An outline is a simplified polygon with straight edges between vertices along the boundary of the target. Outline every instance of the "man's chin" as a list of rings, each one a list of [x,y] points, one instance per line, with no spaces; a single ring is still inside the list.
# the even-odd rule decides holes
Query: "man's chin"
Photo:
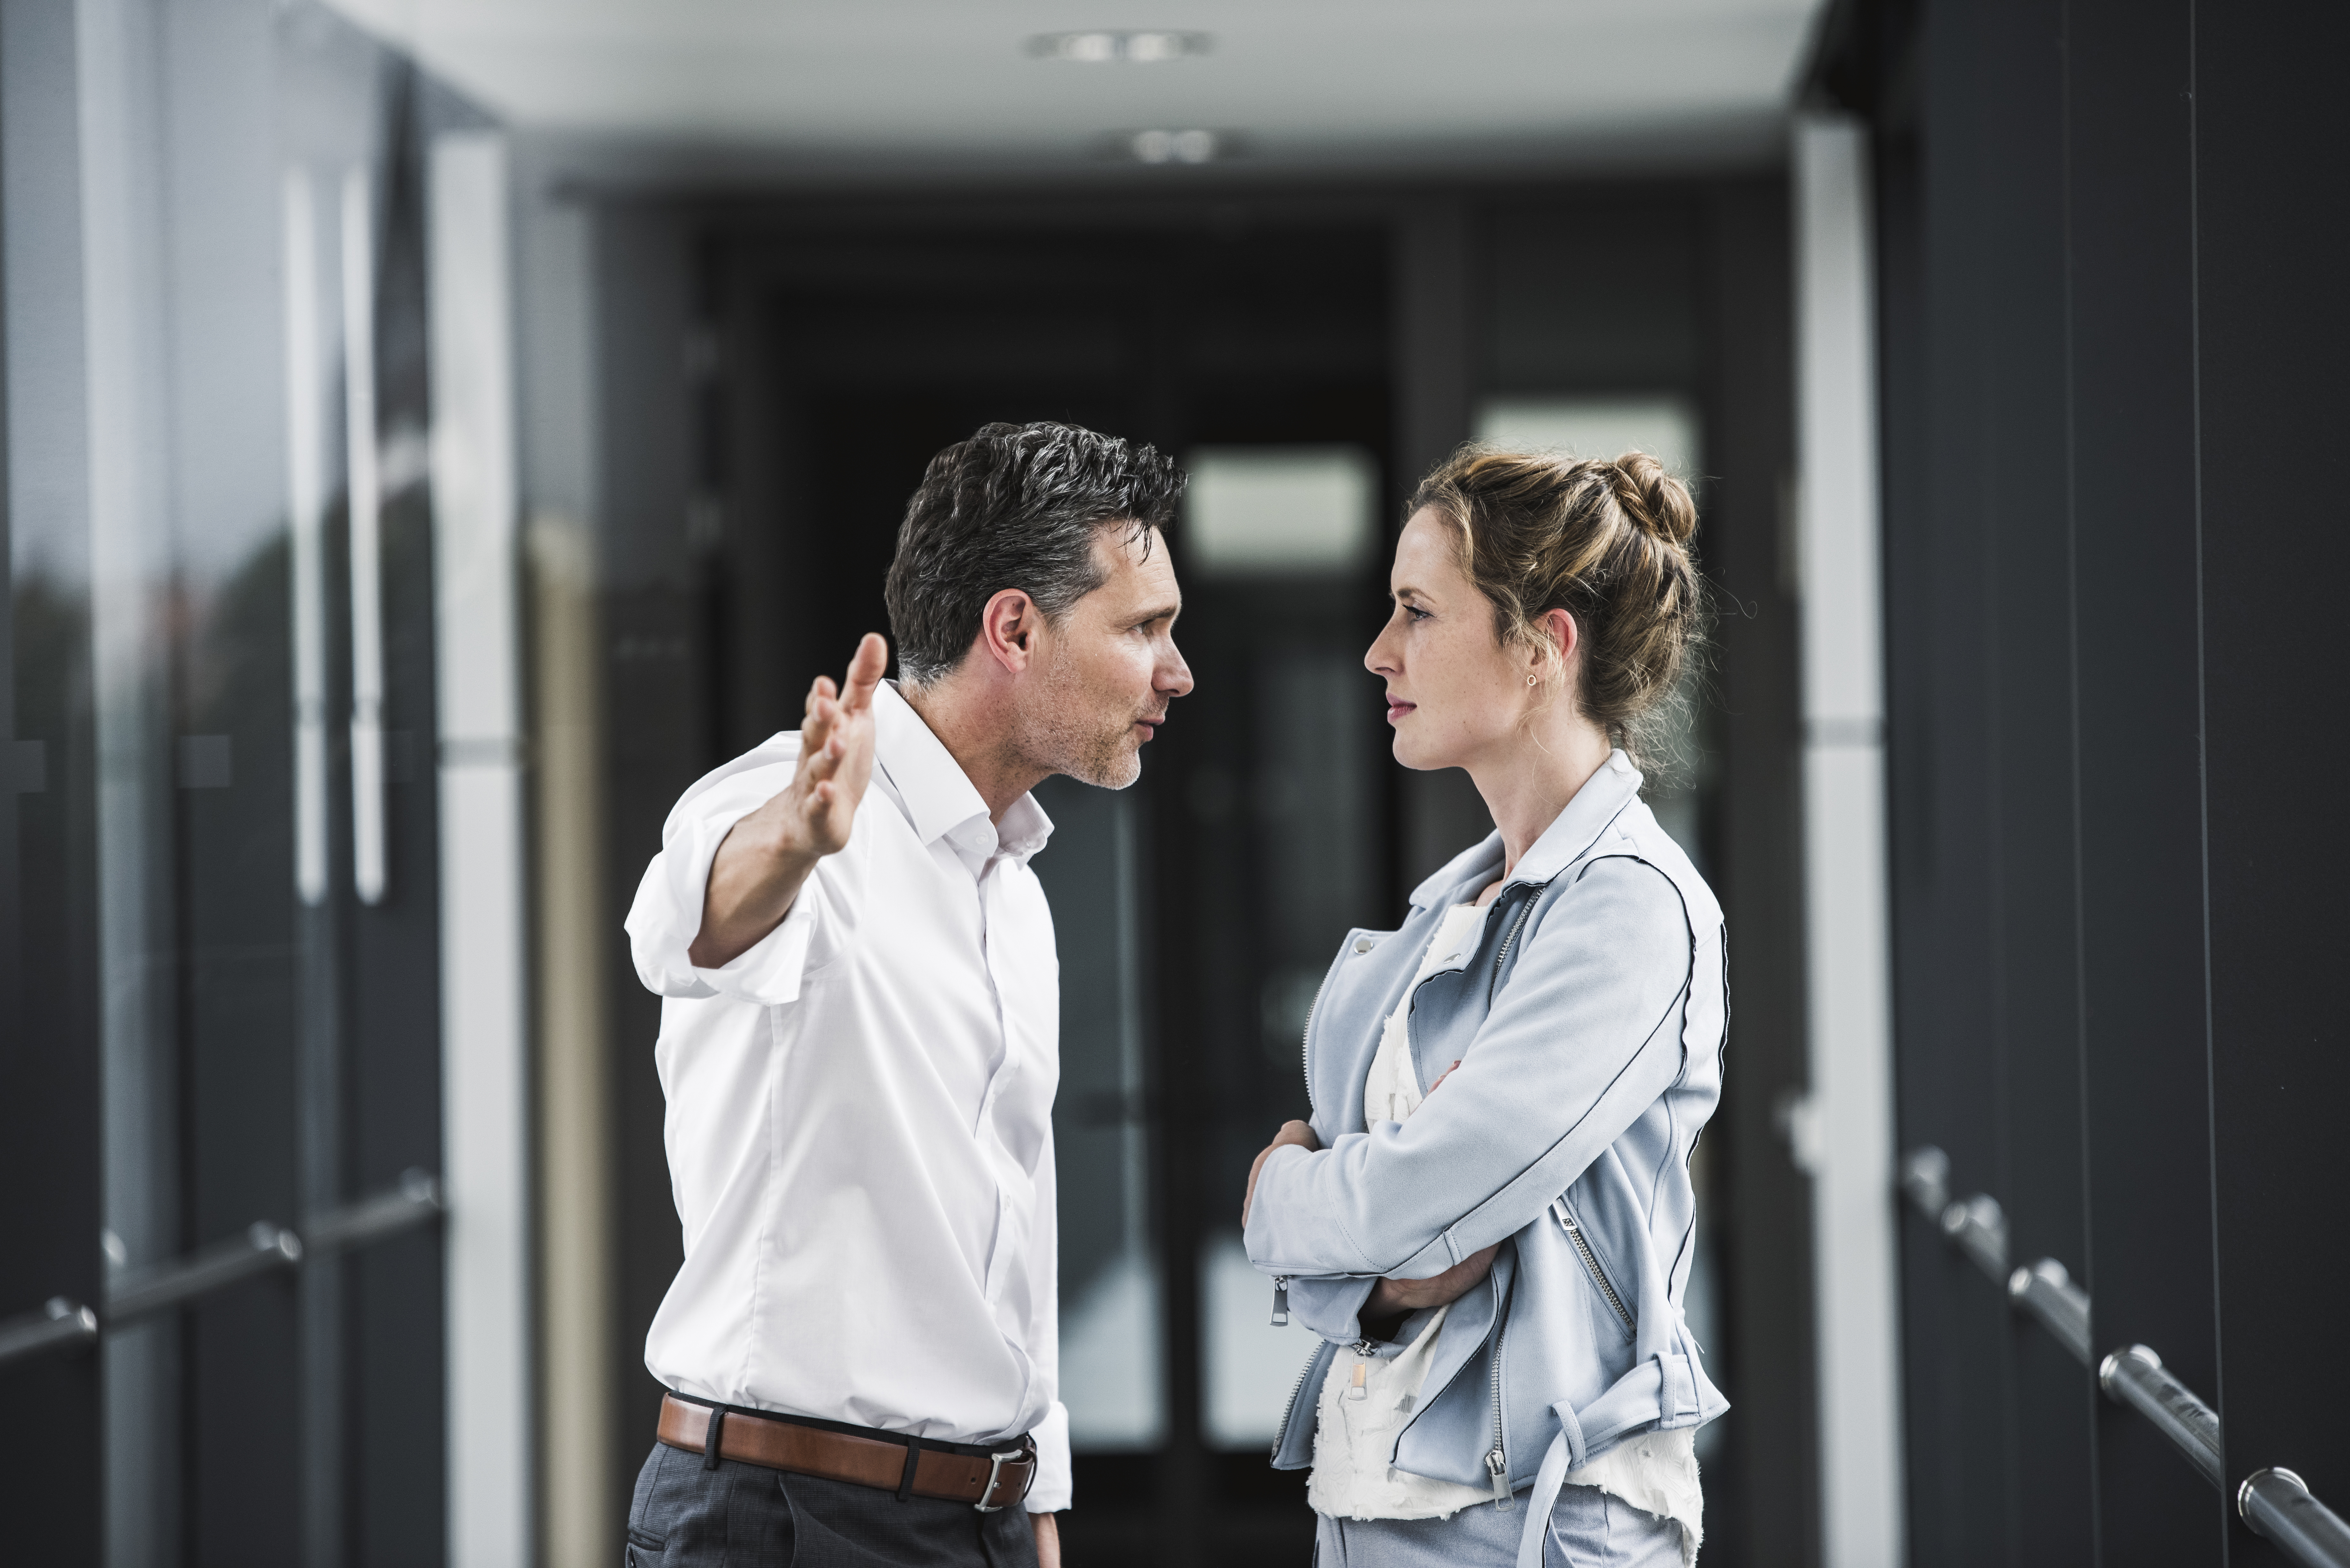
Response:
[[[1071,775],[1088,784],[1112,790],[1123,790],[1138,781],[1141,769],[1139,746],[1128,745],[1117,748],[1107,753],[1087,758],[1078,765],[1066,770]]]

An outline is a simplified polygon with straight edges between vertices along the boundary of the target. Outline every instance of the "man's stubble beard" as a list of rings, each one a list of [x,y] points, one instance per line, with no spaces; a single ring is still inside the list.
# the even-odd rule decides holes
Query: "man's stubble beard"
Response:
[[[1122,790],[1136,782],[1140,773],[1139,746],[1129,738],[1135,716],[1122,716],[1112,729],[1100,727],[1091,692],[1075,672],[1056,665],[1037,695],[1029,727],[1035,765],[1056,774],[1064,774],[1097,787]]]

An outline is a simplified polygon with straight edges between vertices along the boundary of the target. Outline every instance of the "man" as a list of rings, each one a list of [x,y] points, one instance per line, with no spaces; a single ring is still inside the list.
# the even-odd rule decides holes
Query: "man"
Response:
[[[1139,776],[1139,752],[1192,680],[1170,635],[1181,602],[1163,537],[1183,479],[1157,452],[1065,424],[992,425],[934,457],[907,511],[886,588],[901,680],[884,684],[887,646],[868,634],[840,684],[816,680],[800,732],[782,734],[696,783],[673,810],[627,923],[641,980],[666,999],[657,1055],[668,1104],[665,1137],[687,1255],[647,1337],[647,1367],[666,1386],[659,1439],[638,1480],[629,1529],[632,1563],[791,1563],[801,1568],[1059,1563],[1055,1513],[1071,1501],[1066,1410],[1057,1401],[1055,1199],[1050,1109],[1057,1077],[1057,969],[1049,911],[1029,862],[1052,828],[1028,790],[1055,773],[1119,789]]]

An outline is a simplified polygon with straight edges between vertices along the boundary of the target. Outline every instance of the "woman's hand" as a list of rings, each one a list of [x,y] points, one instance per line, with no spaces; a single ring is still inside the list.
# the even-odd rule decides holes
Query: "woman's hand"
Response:
[[[1256,1157],[1252,1166],[1243,1201],[1243,1222],[1246,1224],[1259,1174],[1269,1157],[1277,1148],[1292,1145],[1303,1147],[1310,1152],[1320,1150],[1318,1139],[1308,1124],[1298,1119],[1284,1123],[1271,1143]]]
[[[1475,1252],[1436,1276],[1421,1279],[1379,1279],[1358,1315],[1366,1324],[1397,1318],[1413,1312],[1446,1304],[1460,1298],[1489,1275],[1499,1242]]]

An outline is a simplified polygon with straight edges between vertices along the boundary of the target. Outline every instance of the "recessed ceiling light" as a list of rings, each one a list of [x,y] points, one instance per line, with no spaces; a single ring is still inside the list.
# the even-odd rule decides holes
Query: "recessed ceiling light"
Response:
[[[1027,52],[1035,57],[1089,63],[1157,63],[1209,53],[1211,42],[1209,34],[1166,30],[1094,30],[1037,35],[1027,41]]]
[[[1217,133],[1204,129],[1151,130],[1132,133],[1128,145],[1136,160],[1151,164],[1182,163],[1201,164],[1215,161],[1222,147]]]

